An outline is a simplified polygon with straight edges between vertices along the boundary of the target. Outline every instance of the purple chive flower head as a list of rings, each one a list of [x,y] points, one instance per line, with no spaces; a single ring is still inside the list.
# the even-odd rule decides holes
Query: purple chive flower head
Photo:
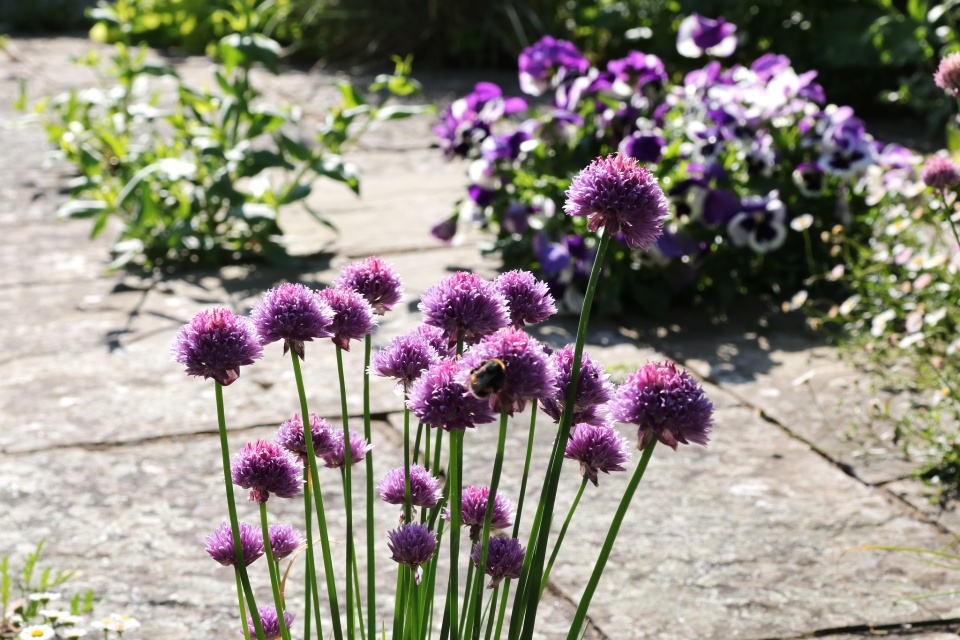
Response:
[[[461,526],[471,527],[471,538],[476,540],[483,527],[490,490],[487,486],[478,487],[469,486],[462,490],[461,499]],[[506,529],[512,525],[512,517],[510,511],[511,507],[510,500],[498,493],[495,494],[491,524],[491,530]],[[445,519],[449,519],[449,509],[444,514]]]
[[[292,418],[281,424],[275,437],[275,441],[282,447],[291,453],[297,456],[301,463],[306,464],[308,453],[304,433],[302,418],[299,413]],[[328,421],[311,412],[309,415],[309,419],[315,456],[321,456],[333,450],[333,430]]]
[[[473,344],[482,337],[508,325],[509,319],[506,300],[493,284],[476,274],[467,272],[457,272],[430,287],[424,294],[418,307],[423,314],[425,323],[442,329],[449,343],[455,343],[461,337],[466,344]]]
[[[594,486],[598,486],[598,470],[608,474],[612,471],[626,471],[621,465],[630,459],[627,440],[610,426],[582,423],[577,425],[573,434],[569,440],[565,452],[565,458],[580,462],[581,475],[592,482]]]
[[[226,387],[239,377],[239,366],[251,364],[262,356],[262,346],[253,324],[246,318],[234,314],[225,308],[216,308],[200,312],[179,330],[171,350],[176,362],[184,364],[189,375],[213,378]]]
[[[302,360],[304,356],[304,342],[319,338],[331,337],[331,333],[328,329],[335,316],[330,307],[317,297],[316,292],[301,284],[286,283],[266,292],[251,310],[251,319],[256,327],[262,343],[267,344],[280,340],[284,340],[284,354],[290,347]]]
[[[598,158],[575,177],[566,193],[565,212],[574,216],[588,216],[588,228],[593,232],[605,227],[607,234],[622,233],[625,243],[632,249],[641,248],[645,250],[660,235],[664,219],[668,212],[668,201],[656,179],[646,168],[637,165],[636,160],[619,152],[604,158]]]
[[[937,155],[938,156],[931,156],[925,163],[921,172],[921,178],[926,185],[932,187],[937,190],[944,190],[960,182],[960,171],[955,163],[950,159],[946,157]]]
[[[572,424],[583,422],[603,424],[603,419],[597,412],[598,407],[608,402],[611,398],[612,386],[601,364],[595,361],[587,352],[581,354],[580,370],[577,391],[573,412]],[[554,421],[559,422],[562,414],[572,374],[574,345],[570,344],[550,355],[550,359],[556,373],[555,381],[557,390],[552,396],[541,398],[540,406]]]
[[[494,284],[507,301],[509,315],[511,325],[518,329],[530,324],[536,324],[542,322],[557,312],[555,302],[546,284],[535,278],[533,274],[523,270],[514,270],[502,274],[495,279]]]
[[[399,336],[393,339],[390,344],[373,355],[371,367],[371,372],[382,377],[396,378],[399,384],[405,387],[409,385],[421,375],[428,368],[440,360],[440,356],[437,351],[424,336],[415,331],[405,335]]]
[[[280,624],[277,612],[274,607],[263,606],[257,608],[266,640],[276,640],[281,637],[281,631]],[[283,616],[285,627],[289,629],[295,618],[294,614],[288,611],[284,611]],[[250,638],[256,638],[256,632],[252,617],[248,617],[247,622]]]
[[[349,351],[349,341],[353,339],[359,340],[372,332],[377,323],[370,303],[360,294],[353,290],[342,287],[332,287],[319,291],[318,296],[330,306],[335,315],[330,327],[333,343],[345,351]]]
[[[715,20],[701,16],[695,13],[683,20],[678,28],[677,45],[678,52],[685,57],[698,58],[705,53],[718,57],[728,57],[735,51],[737,43],[735,34],[736,26],[725,21],[722,17]]]
[[[706,446],[708,439],[708,434],[713,425],[713,407],[700,385],[685,371],[678,371],[675,364],[669,361],[664,363],[649,363],[641,367],[626,380],[616,391],[609,405],[612,418],[620,422],[638,425],[638,449],[644,449],[654,438],[676,450],[679,444],[695,443]]]
[[[960,52],[954,52],[942,58],[934,75],[936,85],[956,97],[960,97]]]
[[[351,289],[362,295],[372,306],[374,313],[381,315],[390,310],[401,301],[403,296],[402,281],[395,269],[381,258],[372,256],[361,261],[352,263],[344,267],[334,282],[335,286]]]
[[[442,491],[439,479],[435,478],[422,465],[412,464],[410,468],[411,506],[425,507],[429,508],[436,506],[442,497]],[[405,468],[401,466],[388,472],[378,485],[378,490],[383,501],[389,504],[404,505],[406,501],[405,492]]]
[[[261,503],[266,502],[272,493],[282,498],[292,498],[300,493],[302,485],[302,468],[298,461],[278,444],[263,439],[246,444],[234,457],[231,463],[231,470],[233,483],[250,491],[249,500]]]
[[[490,537],[488,544],[487,560],[485,573],[491,577],[491,581],[486,588],[492,589],[499,585],[503,579],[519,579],[523,563],[525,551],[518,540],[504,535]],[[474,544],[471,558],[475,567],[480,568],[482,550],[481,543]]]
[[[334,429],[332,432],[332,447],[330,451],[322,456],[326,467],[331,468],[341,468],[345,466],[346,455],[345,454],[346,448],[344,444],[344,435],[342,429]],[[351,466],[357,464],[363,460],[365,456],[373,447],[366,439],[351,429],[349,432],[349,444],[351,460],[350,462]]]
[[[428,562],[432,557],[436,550],[438,542],[435,534],[425,524],[413,523],[407,523],[388,533],[388,546],[392,554],[392,559],[400,564],[408,565],[414,569],[415,582],[420,585],[421,577],[420,566]]]
[[[278,561],[287,557],[299,548],[305,541],[304,536],[296,529],[290,525],[284,524],[274,524],[268,526],[268,534],[272,555]]]
[[[449,431],[471,428],[478,424],[493,422],[495,418],[487,402],[471,395],[457,378],[461,371],[461,362],[452,358],[445,358],[432,366],[417,380],[409,391],[407,402],[409,408],[420,421],[429,426],[440,428]]]
[[[505,411],[510,414],[524,410],[527,400],[551,397],[556,393],[556,372],[542,345],[534,338],[519,329],[507,328],[488,336],[468,351],[463,360],[463,368],[458,378],[475,395],[487,398],[492,410],[499,413]],[[492,366],[491,361],[503,369],[491,381],[489,385],[478,381],[477,376],[482,375],[480,370],[487,366]]]
[[[207,552],[213,560],[224,566],[236,566],[236,557],[231,526],[229,522],[223,522],[214,532],[205,538],[205,547]],[[239,522],[240,543],[244,558],[244,562],[247,567],[264,554],[264,547],[261,530],[248,522]]]
[[[434,348],[441,357],[447,357],[453,355],[454,350],[446,338],[442,329],[433,325],[425,324],[420,324],[409,334],[423,338],[430,346]]]

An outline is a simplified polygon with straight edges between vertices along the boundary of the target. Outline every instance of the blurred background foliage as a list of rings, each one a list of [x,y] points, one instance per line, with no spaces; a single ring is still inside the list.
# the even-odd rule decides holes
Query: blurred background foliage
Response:
[[[915,116],[938,132],[950,111],[946,101],[929,80],[940,57],[960,48],[957,29],[960,18],[960,0],[636,0],[600,0],[588,3],[571,0],[491,0],[485,3],[446,2],[442,0],[262,0],[259,10],[268,16],[263,25],[264,33],[284,44],[287,56],[299,62],[381,63],[394,54],[414,54],[418,69],[514,69],[518,51],[547,34],[572,41],[594,61],[616,58],[633,48],[659,55],[678,74],[702,64],[702,60],[683,59],[675,52],[676,29],[682,16],[695,12],[711,17],[721,16],[737,25],[740,42],[734,61],[748,63],[766,51],[788,55],[798,70],[816,69],[830,101],[853,106],[861,115],[883,117]],[[138,18],[132,34],[134,40],[187,53],[213,53],[213,45],[226,31],[224,0],[139,0]],[[0,23],[11,31],[60,31],[90,27],[83,13],[93,0],[0,0]],[[97,39],[114,40],[118,37],[100,28],[92,34]]]

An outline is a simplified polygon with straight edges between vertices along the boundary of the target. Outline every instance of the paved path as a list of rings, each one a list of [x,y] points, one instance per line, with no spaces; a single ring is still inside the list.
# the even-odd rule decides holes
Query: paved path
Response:
[[[123,611],[144,622],[138,638],[236,639],[231,575],[204,556],[202,538],[224,518],[212,385],[185,376],[168,351],[178,327],[203,308],[221,304],[245,312],[262,291],[283,279],[324,286],[351,257],[386,254],[406,279],[408,306],[386,317],[375,337],[376,347],[414,326],[416,301],[427,287],[454,268],[494,274],[497,264],[481,259],[475,246],[442,247],[432,243],[427,230],[463,192],[465,166],[445,163],[430,145],[429,122],[422,120],[377,130],[352,158],[364,171],[362,200],[335,184],[316,192],[314,203],[332,217],[342,232],[335,236],[294,212],[284,220],[294,251],[312,256],[298,272],[238,267],[151,282],[103,273],[108,239],[88,242],[85,222],[54,223],[68,169],[44,164],[45,138],[38,129],[0,129],[5,152],[0,157],[0,309],[7,317],[0,343],[0,554],[26,552],[44,538],[48,563],[79,570],[73,586],[97,590],[99,612]],[[717,408],[715,436],[710,446],[657,451],[591,608],[590,639],[792,638],[812,633],[831,638],[859,637],[872,625],[914,623],[913,638],[946,638],[955,626],[934,624],[960,615],[955,598],[909,599],[954,587],[960,575],[892,554],[851,550],[864,543],[943,548],[960,529],[955,512],[935,510],[888,438],[889,427],[872,419],[869,404],[888,400],[832,351],[789,326],[789,318],[766,322],[667,325],[594,323],[588,345],[606,365],[632,369],[650,359],[672,357],[702,377]],[[540,638],[562,638],[626,478],[617,473],[590,491],[552,577],[538,629]],[[225,392],[232,449],[271,432],[298,408],[291,375],[276,345]],[[66,56],[86,50],[83,40],[13,40],[17,60],[0,59],[0,96],[14,96],[18,77],[29,77],[33,96],[93,81],[66,63]],[[399,463],[401,404],[388,383],[374,381],[375,457],[378,473]],[[339,416],[331,347],[311,346],[305,366],[311,409],[333,419]],[[295,71],[266,81],[272,93],[307,104],[308,116],[317,117],[331,98],[330,75]],[[467,434],[467,481],[486,483],[494,434],[490,428]],[[503,484],[514,499],[519,489],[519,457],[527,414],[513,428]],[[424,77],[430,96],[438,100],[470,85],[466,78]],[[360,355],[351,351],[347,360],[350,412],[359,414]],[[562,318],[537,330],[541,338],[557,346],[571,338],[572,319]],[[327,493],[333,538],[343,537],[333,476]],[[536,484],[551,435],[549,422],[538,430]],[[185,75],[202,79],[210,71],[206,60],[179,61]],[[570,503],[577,485],[572,471],[561,486],[560,508]],[[384,590],[396,578],[383,548]],[[384,510],[375,526],[385,532],[397,520]],[[276,516],[293,518],[296,505],[277,503]],[[4,99],[0,120],[13,115]]]

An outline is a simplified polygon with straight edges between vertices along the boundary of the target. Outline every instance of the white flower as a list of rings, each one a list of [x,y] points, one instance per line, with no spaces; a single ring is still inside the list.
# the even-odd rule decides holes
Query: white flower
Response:
[[[895,220],[886,227],[885,230],[886,235],[895,236],[910,226],[911,222],[910,218],[900,218]]]
[[[73,628],[63,629],[60,632],[65,639],[72,639],[81,637],[86,635],[86,630],[78,627],[71,627]]]
[[[56,609],[40,609],[37,613],[47,619],[53,621],[57,621],[68,612],[62,610]]]
[[[860,297],[858,294],[854,294],[847,299],[840,305],[839,309],[839,313],[844,316],[849,315],[854,309],[860,301]]]
[[[938,324],[942,320],[943,320],[947,313],[947,309],[944,307],[928,313],[924,316],[924,322],[929,325],[934,325]]]
[[[99,630],[114,631],[121,632],[128,631],[141,627],[140,622],[133,618],[122,614],[113,613],[108,617],[91,623],[92,627]]]
[[[827,274],[826,279],[829,281],[837,281],[842,278],[845,272],[845,266],[842,264],[838,264],[832,268],[830,272]]]
[[[808,298],[808,292],[805,290],[800,290],[791,297],[790,301],[784,303],[782,306],[783,311],[787,312],[796,310],[802,307]]]
[[[924,339],[924,335],[921,333],[914,333],[899,341],[899,347],[903,349],[907,349],[915,344],[920,343]]]
[[[907,332],[911,334],[919,332],[923,326],[923,313],[919,310],[915,310],[907,315],[905,321],[905,327]]]
[[[790,223],[791,228],[796,231],[802,231],[808,229],[812,226],[814,218],[811,214],[805,213],[792,220]]]
[[[888,323],[896,317],[895,311],[889,309],[882,312],[873,318],[871,322],[871,335],[877,337],[882,336]]]
[[[54,638],[55,632],[52,626],[48,625],[32,625],[21,630],[18,638],[22,640],[47,640]]]
[[[61,594],[53,592],[40,592],[36,593],[29,594],[29,600],[36,602],[40,602],[45,603],[50,601],[57,600],[61,598]]]
[[[72,615],[63,615],[57,619],[58,625],[78,626],[84,624],[84,619],[82,616]]]

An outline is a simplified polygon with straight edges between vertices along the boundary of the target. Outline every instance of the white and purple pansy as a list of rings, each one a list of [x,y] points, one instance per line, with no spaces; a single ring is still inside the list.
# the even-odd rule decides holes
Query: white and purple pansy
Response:
[[[787,237],[786,220],[786,208],[780,199],[778,191],[772,191],[766,196],[747,196],[742,199],[740,212],[733,216],[727,226],[729,238],[734,245],[740,247],[747,246],[757,253],[768,253],[782,246]]]
[[[537,42],[521,51],[518,58],[519,82],[522,92],[532,96],[539,96],[551,86],[556,87],[568,77],[586,73],[590,66],[589,62],[572,43],[549,36],[545,36]]]
[[[706,54],[718,57],[728,57],[736,50],[737,40],[735,34],[736,26],[727,22],[721,17],[714,20],[695,13],[682,21],[678,29],[677,44],[677,51],[685,57],[696,58]]]

